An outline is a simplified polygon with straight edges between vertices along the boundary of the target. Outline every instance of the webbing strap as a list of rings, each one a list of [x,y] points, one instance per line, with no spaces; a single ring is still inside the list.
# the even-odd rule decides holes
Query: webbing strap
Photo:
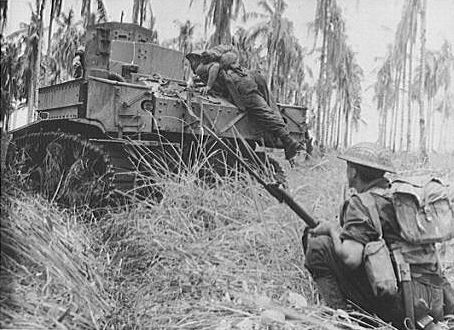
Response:
[[[380,240],[383,236],[382,226],[380,220],[376,204],[375,199],[370,192],[364,192],[366,193],[361,193],[356,195],[360,199],[362,203],[367,209],[371,218],[373,225],[377,231],[379,235]]]

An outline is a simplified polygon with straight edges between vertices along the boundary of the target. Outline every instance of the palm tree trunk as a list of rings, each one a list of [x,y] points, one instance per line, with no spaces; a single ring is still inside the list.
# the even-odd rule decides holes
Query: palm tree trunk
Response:
[[[430,147],[429,151],[433,151],[434,150],[435,142],[435,115],[434,102],[434,98],[431,99],[430,116],[430,127],[429,131],[430,137],[430,142],[429,147]]]
[[[396,143],[398,128],[399,109],[400,101],[400,84],[402,71],[401,70],[401,65],[399,65],[396,71],[397,77],[396,83],[396,87],[395,108],[394,117],[393,121],[394,121],[393,125],[394,129],[392,136],[392,149],[395,153],[396,149]]]
[[[413,50],[413,44],[414,43],[410,42],[409,47],[409,54],[408,77],[408,82],[407,115],[407,139],[406,148],[407,152],[411,152],[412,142],[412,113],[411,109],[412,103],[412,84]]]
[[[276,59],[276,53],[274,52],[271,53],[268,72],[268,87],[270,90],[270,91],[274,89],[273,76],[275,71]]]
[[[327,27],[329,22],[324,22],[323,35],[322,46],[320,60],[320,68],[317,92],[317,108],[316,131],[316,138],[319,143],[322,143],[321,138],[321,117],[324,110],[322,105],[324,97],[325,85],[325,81],[326,61],[327,39],[327,35],[328,31]],[[324,17],[327,17],[328,9],[328,1],[326,0],[324,2]]]
[[[428,95],[427,102],[426,121],[426,125],[427,145],[427,149],[429,153],[431,150],[431,130],[432,124],[431,126],[432,120],[432,98],[429,96]]]
[[[344,126],[343,147],[346,148],[347,148],[348,144],[349,128],[350,130],[349,123],[349,116],[350,110],[347,104],[348,96],[349,95],[344,95]]]
[[[32,75],[29,88],[29,92],[28,97],[29,97],[28,104],[28,115],[27,122],[30,123],[34,120],[34,112],[38,105],[39,87],[39,83],[41,60],[42,39],[43,29],[43,17],[45,5],[45,0],[42,0],[39,10],[38,15],[39,19],[38,36],[38,45],[37,54],[35,54],[35,61],[33,64],[34,68],[32,71]]]
[[[419,84],[419,120],[420,136],[419,147],[420,153],[423,158],[427,158],[426,139],[427,141],[426,132],[425,114],[424,107],[424,91],[425,69],[425,58],[426,52],[425,48],[426,38],[426,10],[427,0],[422,0],[422,6],[420,14],[421,16],[421,32],[420,37],[421,41],[420,56],[421,74]]]
[[[405,47],[405,52],[403,64],[403,68],[402,87],[402,93],[401,102],[402,100],[401,107],[400,134],[399,150],[401,151],[405,148],[403,148],[404,141],[403,143],[404,137],[404,123],[405,103],[406,79],[407,59],[407,46],[408,42],[406,42]]]
[[[332,115],[331,104],[332,89],[330,88],[327,92],[326,102],[325,113],[325,117],[324,136],[324,144],[328,146],[329,144],[328,138],[328,134],[330,130],[331,123],[330,119]],[[329,77],[327,79],[329,82]]]

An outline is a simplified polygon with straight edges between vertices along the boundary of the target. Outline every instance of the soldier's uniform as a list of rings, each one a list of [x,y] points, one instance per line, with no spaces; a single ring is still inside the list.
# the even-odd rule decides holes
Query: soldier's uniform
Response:
[[[249,72],[235,63],[234,56],[225,56],[224,60],[220,59],[220,63],[213,60],[217,55],[210,54],[197,58],[196,53],[191,53],[186,56],[190,62],[194,72],[203,82],[207,83],[211,66],[215,63],[219,63],[220,69],[212,87],[214,92],[228,99],[240,109],[247,112],[253,119],[262,134],[266,133],[281,139],[284,146],[286,159],[290,159],[294,157],[301,146],[297,141],[291,138],[286,125],[276,106],[272,100],[267,88],[258,72]]]
[[[307,243],[305,267],[309,270],[317,285],[322,296],[328,305],[334,308],[347,308],[347,299],[367,311],[378,314],[382,319],[391,322],[397,327],[402,326],[402,322],[406,317],[404,309],[401,287],[396,294],[384,296],[374,295],[364,269],[363,264],[354,271],[345,266],[335,252],[331,236],[308,237]],[[403,252],[404,259],[410,264],[411,274],[411,284],[413,295],[415,319],[419,320],[426,315],[430,315],[436,320],[441,320],[444,315],[454,313],[454,307],[453,303],[454,291],[447,280],[443,277],[434,244],[425,244],[416,250]],[[344,203],[340,216],[341,229],[340,240],[351,240],[361,243],[364,247],[367,243],[378,240],[379,234],[374,225],[370,211],[362,202],[358,195],[354,195]],[[372,194],[377,209],[384,239],[387,246],[394,246],[402,242],[393,204],[387,192],[390,185],[389,181],[383,177],[370,182],[363,192]]]

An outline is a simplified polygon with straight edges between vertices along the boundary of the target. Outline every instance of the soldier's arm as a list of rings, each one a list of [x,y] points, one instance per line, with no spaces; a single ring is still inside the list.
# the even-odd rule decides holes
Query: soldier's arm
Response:
[[[214,62],[210,67],[208,77],[207,86],[208,91],[211,90],[218,76],[220,67],[220,64],[216,62]]]
[[[363,257],[364,248],[363,244],[356,241],[347,239],[345,240],[341,240],[340,235],[341,230],[340,226],[336,223],[332,228],[330,234],[332,238],[334,249],[336,254],[348,268],[352,269],[356,269],[361,265]]]
[[[317,235],[329,235],[332,239],[333,244],[334,248],[336,254],[347,267],[351,269],[355,269],[361,265],[363,256],[364,246],[363,244],[354,240],[348,239],[341,240],[340,236],[341,228],[339,224],[332,222],[325,221],[320,223],[317,227],[310,231]]]

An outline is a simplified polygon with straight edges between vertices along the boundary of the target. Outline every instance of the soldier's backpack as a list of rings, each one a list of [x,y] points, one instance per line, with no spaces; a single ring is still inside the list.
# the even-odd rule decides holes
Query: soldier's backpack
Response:
[[[413,246],[445,241],[454,238],[454,190],[450,190],[448,186],[444,184],[438,179],[433,178],[428,180],[411,178],[404,180],[400,179],[392,182],[390,190],[382,189],[375,189],[357,195],[369,211],[373,225],[379,234],[378,240],[370,242],[366,245],[363,256],[365,269],[372,289],[376,296],[391,295],[397,292],[397,284],[390,258],[390,253],[382,237],[382,229],[374,198],[371,193],[377,193],[391,198],[396,214],[397,221],[400,227],[400,235],[403,240]],[[393,253],[399,254],[399,267],[406,265],[409,271],[409,265],[404,261],[398,246],[393,246]],[[424,254],[419,254],[417,260],[425,262]]]
[[[229,45],[218,45],[206,50],[202,54],[202,58],[207,62],[215,61],[219,63],[222,69],[227,69],[238,64],[239,57],[237,52],[233,46]]]
[[[411,178],[403,180],[404,179],[393,180],[390,191],[398,222],[402,239],[411,244],[422,244],[440,242],[454,238],[454,195],[449,186],[444,184],[441,180],[434,178],[428,180],[423,178]]]

